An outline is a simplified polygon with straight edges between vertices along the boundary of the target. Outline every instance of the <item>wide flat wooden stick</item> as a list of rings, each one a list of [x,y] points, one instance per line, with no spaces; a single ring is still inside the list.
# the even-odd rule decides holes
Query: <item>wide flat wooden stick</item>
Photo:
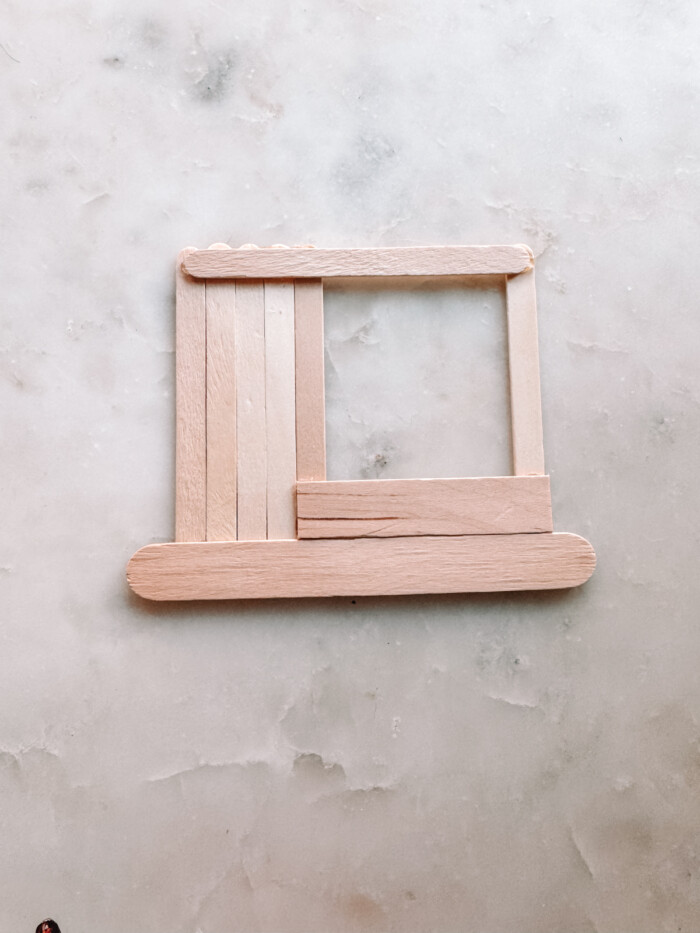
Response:
[[[507,534],[552,532],[552,521],[549,476],[535,477],[493,477],[453,479],[375,480],[299,483],[297,489],[298,537],[305,538],[391,537],[421,535]]]
[[[237,536],[237,449],[236,416],[235,319],[235,286],[233,282],[209,282],[206,286],[207,344],[207,541],[235,540]]]
[[[264,287],[265,301],[265,345],[267,464],[267,537],[271,539],[294,539],[296,535],[296,498],[295,494],[296,472],[295,377],[295,330],[294,283],[267,282]]]
[[[532,253],[525,245],[499,245],[495,246],[458,246],[349,249],[317,249],[313,248],[202,250],[188,256],[184,263],[188,273],[199,278],[287,278],[347,276],[427,276],[493,274],[515,274],[531,268],[533,264]]]
[[[596,559],[589,542],[573,534],[528,534],[451,537],[418,537],[374,539],[161,544],[144,547],[132,557],[127,569],[127,579],[136,593],[149,599],[173,600],[382,595],[553,589],[580,585],[592,574]]]
[[[203,282],[196,281],[183,271],[182,262],[195,248],[186,248],[179,253],[176,269],[176,404],[175,535],[176,541],[204,541],[206,537],[206,349],[205,289]]]
[[[296,432],[297,456],[296,476],[300,480],[324,480],[326,476],[325,422],[323,283],[323,282],[319,280],[299,280],[295,282],[295,342],[296,364]]]
[[[545,474],[544,459],[537,326],[537,312],[534,270],[507,278],[506,285],[511,416],[514,473],[520,476]]]
[[[267,445],[265,403],[265,327],[264,290],[262,282],[236,282],[236,316],[237,434],[238,483],[237,507],[238,517],[238,538],[242,540],[263,540],[267,534]]]

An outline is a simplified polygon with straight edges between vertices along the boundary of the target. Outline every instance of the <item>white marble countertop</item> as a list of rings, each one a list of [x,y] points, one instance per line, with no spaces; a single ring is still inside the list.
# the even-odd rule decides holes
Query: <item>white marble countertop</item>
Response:
[[[69,933],[98,928],[108,933],[275,931],[501,931],[689,931],[697,928],[700,899],[700,731],[698,522],[700,391],[696,273],[700,8],[688,0],[554,3],[393,0],[227,3],[8,0],[0,32],[3,146],[0,380],[2,527],[0,554],[0,929],[31,930],[48,913]],[[544,429],[556,528],[588,536],[598,552],[598,570],[581,590],[550,594],[157,607],[129,595],[123,575],[128,556],[141,545],[173,538],[173,261],[180,247],[215,242],[333,246],[527,242],[537,256]],[[502,300],[497,288],[461,295],[337,290],[327,300],[328,457],[335,476],[396,476],[501,471],[508,462]],[[437,300],[443,313],[432,331],[422,311]]]

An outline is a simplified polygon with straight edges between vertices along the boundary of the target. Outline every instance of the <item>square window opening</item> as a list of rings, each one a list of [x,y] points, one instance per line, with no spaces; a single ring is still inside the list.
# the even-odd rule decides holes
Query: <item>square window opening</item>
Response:
[[[325,280],[324,290],[327,479],[332,480],[505,476],[513,474],[508,389],[508,363],[504,275],[435,279]]]

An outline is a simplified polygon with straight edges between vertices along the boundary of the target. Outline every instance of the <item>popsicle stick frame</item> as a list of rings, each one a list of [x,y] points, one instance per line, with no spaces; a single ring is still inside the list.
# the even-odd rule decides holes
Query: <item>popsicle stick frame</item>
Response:
[[[134,592],[153,600],[182,600],[504,591],[570,588],[586,581],[595,569],[595,553],[585,538],[553,531],[549,477],[545,475],[539,377],[534,259],[528,247],[520,245],[358,249],[266,248],[214,245],[203,251],[188,247],[179,254],[176,271],[176,460],[175,543],[144,546],[130,560],[126,576]],[[323,324],[323,280],[330,277],[504,275],[507,307],[513,476],[442,479],[326,481]]]

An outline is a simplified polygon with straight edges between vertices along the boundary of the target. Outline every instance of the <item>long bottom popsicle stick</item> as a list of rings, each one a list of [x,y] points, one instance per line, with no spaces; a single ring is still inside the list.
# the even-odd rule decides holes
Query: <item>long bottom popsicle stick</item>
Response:
[[[595,568],[595,555],[590,544],[578,535],[560,533],[485,535],[336,540],[248,541],[158,544],[144,547],[131,558],[126,576],[135,593],[153,600],[188,600],[381,595],[476,592],[553,589],[577,586],[589,578]]]

